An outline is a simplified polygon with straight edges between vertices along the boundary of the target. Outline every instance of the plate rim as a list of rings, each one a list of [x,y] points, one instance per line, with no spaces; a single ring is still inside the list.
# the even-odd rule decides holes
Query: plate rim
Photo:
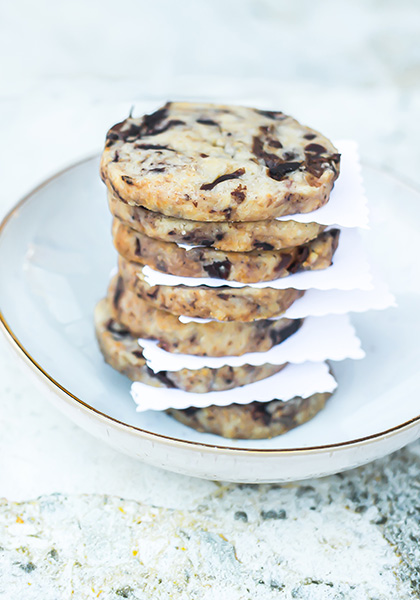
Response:
[[[347,441],[315,446],[276,449],[268,448],[254,448],[227,446],[189,440],[185,440],[149,431],[115,418],[95,408],[79,398],[53,378],[33,357],[14,333],[1,309],[0,310],[0,329],[9,343],[42,382],[47,384],[61,398],[71,405],[76,406],[95,418],[100,418],[116,429],[127,430],[139,437],[148,439],[154,442],[158,441],[166,445],[195,449],[202,452],[217,453],[223,452],[236,455],[263,454],[272,456],[316,454],[349,449],[355,446],[371,444],[409,430],[420,424],[420,415],[393,427],[377,433]],[[70,164],[54,173],[32,189],[26,194],[7,211],[0,224],[0,239],[11,220],[28,201],[51,182],[75,168],[99,157],[101,153],[95,153]],[[412,191],[419,193],[416,188],[406,184],[393,174],[387,173],[375,166],[369,165],[369,167],[406,186]]]

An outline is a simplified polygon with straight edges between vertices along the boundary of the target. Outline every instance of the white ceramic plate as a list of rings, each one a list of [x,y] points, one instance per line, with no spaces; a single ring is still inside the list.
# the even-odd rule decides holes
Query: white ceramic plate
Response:
[[[36,375],[55,404],[82,427],[127,454],[170,470],[206,478],[248,482],[285,481],[333,473],[359,465],[389,453],[420,436],[420,356],[418,234],[420,215],[419,194],[386,174],[366,167],[363,172],[372,209],[372,230],[366,234],[366,240],[397,298],[400,307],[385,311],[354,315],[353,319],[367,354],[366,360],[337,363],[334,368],[340,387],[321,413],[310,422],[282,436],[262,441],[230,441],[214,435],[199,433],[158,412],[137,413],[129,393],[130,382],[105,364],[96,344],[92,321],[93,306],[105,293],[110,271],[117,261],[110,235],[111,218],[107,206],[105,190],[98,177],[98,161],[96,157],[73,166],[46,182],[26,197],[6,218],[1,228],[0,245],[1,318],[4,331],[30,371]]]

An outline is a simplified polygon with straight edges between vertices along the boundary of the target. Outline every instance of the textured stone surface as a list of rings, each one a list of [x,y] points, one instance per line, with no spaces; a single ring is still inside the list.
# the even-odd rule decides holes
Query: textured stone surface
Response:
[[[420,515],[418,496],[420,481],[420,460],[417,446],[363,468],[321,480],[283,486],[252,486],[220,485],[191,510],[154,507],[116,497],[97,495],[51,495],[20,503],[0,502],[0,592],[15,597],[52,599],[58,597],[155,599],[164,598],[217,598],[233,600],[245,598],[269,599],[273,598],[378,600],[418,598],[420,593],[418,536]]]

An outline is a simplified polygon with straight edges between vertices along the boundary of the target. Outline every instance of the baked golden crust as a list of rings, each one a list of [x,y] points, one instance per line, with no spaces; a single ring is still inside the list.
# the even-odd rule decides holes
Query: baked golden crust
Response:
[[[111,281],[108,292],[109,305],[112,318],[128,329],[136,337],[159,340],[159,346],[169,352],[197,355],[212,356],[239,356],[248,352],[264,352],[283,341],[295,333],[300,327],[304,320],[281,319],[274,321],[265,319],[252,322],[217,322],[199,323],[195,322],[185,323],[180,322],[178,317],[168,312],[156,308],[124,286],[124,282],[121,276],[117,276]]]
[[[249,287],[235,288],[224,286],[214,288],[206,286],[191,287],[187,286],[166,286],[160,285],[150,286],[144,279],[141,265],[126,260],[120,256],[119,261],[119,272],[123,279],[126,287],[155,307],[177,315],[202,318],[211,318],[221,321],[237,321],[246,322],[280,316],[294,301],[303,296],[304,291],[289,288],[284,290],[278,290],[271,288],[253,288]]]
[[[109,130],[101,162],[101,175],[109,190],[122,199],[165,215],[199,221],[253,221],[271,219],[285,215],[311,212],[326,203],[339,172],[340,155],[328,139],[283,113],[235,106],[176,102],[167,104],[152,114],[139,118],[130,117]]]
[[[175,387],[188,392],[203,393],[231,389],[266,378],[282,370],[285,365],[274,365],[266,364],[259,366],[245,365],[238,367],[224,366],[216,369],[206,368],[195,370],[184,369],[172,372],[162,371],[155,373],[148,368],[137,339],[130,331],[112,318],[108,300],[104,299],[99,302],[95,309],[95,328],[99,346],[106,362],[133,381],[139,381],[157,387]]]
[[[119,254],[128,260],[149,266],[162,272],[184,277],[209,277],[244,283],[254,283],[279,279],[300,271],[324,269],[331,265],[333,256],[338,244],[340,230],[334,229],[321,233],[318,237],[304,245],[276,251],[226,252],[206,247],[187,249],[170,242],[164,242],[150,238],[115,218],[112,229],[115,248]]]
[[[301,223],[291,220],[284,221],[274,220],[243,222],[202,222],[170,217],[154,212],[140,206],[132,205],[120,199],[113,194],[108,193],[109,208],[112,214],[135,230],[149,237],[162,241],[193,245],[210,246],[219,250],[238,252],[247,252],[255,250],[279,250],[290,247],[302,245],[313,239],[325,230],[326,226],[315,223]]]
[[[203,408],[192,407],[184,410],[170,409],[166,411],[180,422],[201,432],[211,433],[232,439],[262,439],[271,438],[282,434],[308,421],[324,408],[325,404],[331,393],[318,393],[306,398],[296,397],[286,402],[275,400],[266,403],[258,402],[243,405],[233,404],[225,407],[217,406],[211,406]]]

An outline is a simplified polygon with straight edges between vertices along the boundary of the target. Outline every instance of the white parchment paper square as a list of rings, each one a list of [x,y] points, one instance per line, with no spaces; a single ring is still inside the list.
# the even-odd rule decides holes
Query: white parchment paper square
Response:
[[[143,349],[143,354],[149,367],[155,372],[162,371],[178,371],[185,368],[193,370],[197,370],[205,367],[218,368],[223,366],[261,365],[267,363],[278,365],[285,363],[302,363],[307,361],[320,362],[329,359],[338,361],[347,358],[362,359],[365,355],[348,315],[330,315],[321,317],[308,317],[298,331],[281,343],[264,352],[258,352],[246,353],[240,356],[208,357],[168,352],[158,347],[156,340],[139,339],[139,344]]]
[[[330,314],[344,314],[350,312],[364,312],[370,310],[383,310],[387,308],[396,306],[395,298],[387,286],[380,278],[374,277],[374,288],[370,290],[318,290],[314,289],[306,290],[304,296],[294,302],[281,316],[269,318],[268,320],[276,320],[284,318],[297,319],[312,316],[322,316]],[[193,322],[200,323],[205,323],[218,320],[214,319],[205,319],[197,317],[191,317],[180,315],[178,318],[180,322],[185,324]]]
[[[242,404],[247,404],[254,401],[266,402],[275,399],[287,401],[297,396],[306,398],[317,392],[333,392],[337,384],[326,363],[322,362],[314,363],[308,362],[301,364],[289,364],[280,372],[268,378],[243,386],[229,390],[204,393],[194,393],[172,388],[153,387],[139,382],[134,382],[131,387],[131,394],[137,405],[137,411],[154,410],[165,410],[169,408],[183,409],[193,406],[203,408],[211,405],[226,406],[233,403]]]
[[[292,288],[304,290],[312,288],[324,290],[331,289],[338,289],[347,290],[358,289],[369,290],[373,288],[371,270],[368,256],[359,233],[356,229],[341,229],[338,247],[333,258],[333,264],[326,269],[296,273],[283,278],[271,281],[247,284],[215,278],[181,277],[156,271],[148,266],[138,267],[147,283],[152,286],[157,285],[164,285],[171,286],[184,285],[190,287],[202,286],[215,287],[227,286],[236,288],[249,287],[259,289],[264,288],[283,289]]]
[[[309,213],[284,216],[276,219],[282,221],[291,220],[302,223],[314,222],[326,225],[338,225],[344,227],[355,227],[368,228],[369,214],[362,178],[357,142],[350,140],[342,140],[334,143],[341,154],[340,174],[334,185],[328,203],[322,207]]]

